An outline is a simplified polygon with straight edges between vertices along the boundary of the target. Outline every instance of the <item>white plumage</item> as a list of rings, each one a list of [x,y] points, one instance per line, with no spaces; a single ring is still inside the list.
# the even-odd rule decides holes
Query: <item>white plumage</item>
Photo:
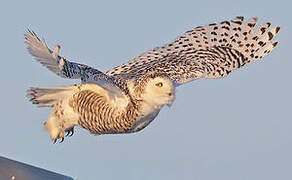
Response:
[[[271,41],[280,28],[276,27],[269,29],[270,23],[265,23],[254,29],[258,18],[252,18],[245,22],[242,17],[236,17],[234,20],[197,27],[176,38],[173,42],[146,52],[139,56],[105,73],[86,65],[70,62],[63,57],[59,56],[60,45],[55,46],[53,51],[48,48],[45,42],[40,40],[35,33],[29,31],[25,35],[25,42],[29,51],[36,60],[53,72],[62,77],[66,78],[81,79],[81,84],[66,87],[54,88],[29,88],[27,95],[33,103],[41,107],[53,107],[49,117],[44,126],[50,133],[51,138],[55,143],[57,139],[64,139],[64,131],[73,136],[74,126],[80,126],[95,134],[126,133],[136,132],[144,128],[156,117],[163,106],[172,104],[175,97],[175,88],[184,83],[200,78],[218,78],[227,76],[231,71],[263,57],[271,52],[277,44],[277,41]]]

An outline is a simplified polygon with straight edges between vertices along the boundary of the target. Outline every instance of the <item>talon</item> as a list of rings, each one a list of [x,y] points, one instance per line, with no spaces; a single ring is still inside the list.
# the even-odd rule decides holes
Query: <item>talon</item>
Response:
[[[66,137],[68,136],[71,137],[74,133],[74,128],[72,128],[66,131],[67,132]]]
[[[73,128],[70,132],[70,136],[69,134],[70,137],[73,136],[74,132],[74,130]]]
[[[58,143],[62,143],[64,141],[64,137],[62,137],[60,142]]]
[[[54,139],[53,142],[54,145],[57,141],[57,139]]]

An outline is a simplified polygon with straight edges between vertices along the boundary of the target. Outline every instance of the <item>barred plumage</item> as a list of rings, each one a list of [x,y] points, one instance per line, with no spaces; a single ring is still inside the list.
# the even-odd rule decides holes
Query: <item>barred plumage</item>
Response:
[[[33,31],[29,31],[25,35],[25,42],[29,51],[40,63],[59,76],[66,78],[80,79],[82,83],[72,86],[56,88],[32,88],[28,90],[28,96],[33,103],[41,107],[46,106],[53,108],[48,119],[45,124],[46,129],[50,132],[51,138],[54,142],[59,138],[64,139],[64,131],[73,134],[74,126],[79,125],[94,134],[129,133],[136,132],[146,127],[158,114],[163,105],[171,105],[175,96],[175,88],[179,85],[200,78],[218,78],[227,76],[234,70],[259,59],[268,54],[274,49],[279,41],[271,41],[279,31],[280,27],[269,28],[271,23],[267,22],[254,29],[254,27],[258,19],[254,17],[245,22],[243,17],[239,16],[232,20],[197,27],[176,38],[173,42],[146,52],[139,56],[104,73],[89,66],[68,61],[65,57],[59,57],[60,45],[55,46],[53,51],[48,48],[45,42],[40,40]]]
[[[84,90],[74,95],[72,99],[71,99],[73,106],[72,105],[73,110],[79,113],[80,117],[78,121],[78,124],[83,127],[88,129],[91,133],[96,134],[104,134],[111,133],[126,132],[130,130],[132,126],[132,124],[136,117],[132,114],[128,117],[124,118],[123,115],[124,112],[120,111],[116,108],[111,108],[111,106],[104,97],[92,91]],[[127,109],[137,110],[128,105]],[[119,122],[120,119],[124,119],[124,123]],[[126,110],[126,112],[132,112],[131,110]],[[90,122],[93,124],[88,124]]]
[[[108,75],[129,74],[136,74],[137,76],[149,72],[163,72],[168,75],[171,80],[178,84],[182,84],[202,77],[209,78],[214,78],[223,77],[227,75],[233,70],[238,68],[246,64],[261,58],[269,53],[277,45],[277,41],[272,42],[270,41],[279,30],[279,27],[268,29],[271,24],[268,22],[263,24],[254,30],[253,28],[258,19],[254,17],[243,23],[244,18],[239,16],[230,21],[226,21],[216,24],[216,23],[205,26],[196,27],[195,29],[188,31],[183,35],[178,37],[173,42],[146,52],[132,60],[118,66],[107,72]]]

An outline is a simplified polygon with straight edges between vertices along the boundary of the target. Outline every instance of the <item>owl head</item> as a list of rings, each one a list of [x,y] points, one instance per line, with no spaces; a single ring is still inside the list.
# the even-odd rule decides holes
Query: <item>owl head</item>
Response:
[[[134,86],[136,94],[139,94],[138,98],[143,101],[154,106],[160,107],[164,105],[171,105],[174,100],[175,96],[175,89],[173,83],[167,76],[159,74],[146,74],[148,75],[141,76],[136,82]]]

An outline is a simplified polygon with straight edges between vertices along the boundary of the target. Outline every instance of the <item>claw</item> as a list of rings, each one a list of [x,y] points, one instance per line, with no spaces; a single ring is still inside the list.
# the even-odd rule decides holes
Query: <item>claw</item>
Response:
[[[74,129],[73,128],[70,132],[69,136],[71,137],[71,135],[72,137],[74,133]]]
[[[64,133],[62,132],[61,131],[55,139],[55,137],[51,137],[52,140],[54,144],[56,143],[58,139],[60,139],[59,143],[62,143],[64,140]]]
[[[66,137],[68,136],[71,137],[74,133],[74,128],[72,128],[67,131],[65,132],[67,132]]]
[[[60,142],[58,143],[62,143],[64,141],[64,137],[62,137]]]

